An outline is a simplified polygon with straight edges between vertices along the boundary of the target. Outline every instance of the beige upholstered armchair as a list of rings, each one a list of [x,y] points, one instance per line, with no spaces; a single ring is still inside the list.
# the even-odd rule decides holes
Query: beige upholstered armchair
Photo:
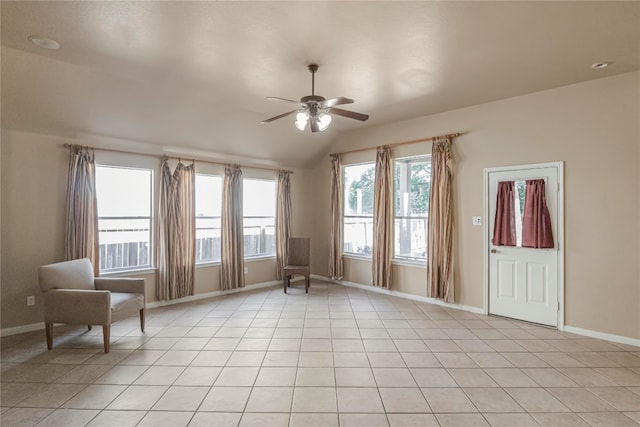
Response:
[[[290,279],[296,274],[305,276],[305,293],[308,293],[310,281],[310,238],[297,238],[291,237],[288,241],[288,252],[286,262],[283,269],[284,287],[285,294],[290,284]]]
[[[53,342],[53,323],[88,325],[89,331],[93,325],[102,325],[105,354],[109,352],[110,336],[110,328],[112,319],[139,309],[141,331],[144,331],[145,317],[145,280],[136,278],[94,278],[93,268],[89,259],[85,258],[42,266],[38,270],[39,283],[44,296],[44,318],[46,330],[47,347],[51,351]]]

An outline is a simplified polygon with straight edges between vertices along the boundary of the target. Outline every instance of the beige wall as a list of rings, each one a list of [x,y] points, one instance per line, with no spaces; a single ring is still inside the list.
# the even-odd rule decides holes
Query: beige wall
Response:
[[[64,150],[55,147],[65,142],[61,139],[38,136],[26,137],[9,132],[3,132],[1,156],[2,211],[1,237],[2,241],[1,270],[1,323],[4,328],[34,323],[42,320],[42,300],[37,281],[37,266],[57,260],[62,260],[64,256],[63,236],[64,232],[64,190],[66,183],[67,158]],[[36,306],[26,307],[26,295],[36,295]]]
[[[64,260],[64,226],[68,153],[61,145],[68,142],[83,143],[45,135],[3,130],[2,137],[0,178],[2,199],[0,206],[2,252],[1,257],[1,313],[0,324],[2,329],[42,322],[42,297],[37,280],[37,266]],[[312,227],[313,197],[311,189],[311,170],[295,169],[291,177],[292,197],[292,231],[294,235],[308,235]],[[158,157],[96,151],[96,163],[135,167],[146,167],[154,169],[155,182],[154,213],[157,209],[159,172],[159,161]],[[200,294],[220,290],[220,265],[206,265],[196,267],[195,284],[195,293]],[[276,279],[274,258],[245,262],[248,272],[245,277],[247,286]],[[129,273],[123,275],[131,277],[137,276],[146,278],[148,301],[155,301],[155,271],[147,271],[136,275]],[[274,172],[243,168],[244,177],[260,178],[277,177]],[[200,162],[196,166],[197,171],[203,173],[222,173],[221,167]],[[36,295],[36,306],[26,307],[27,295]]]
[[[455,220],[457,231],[455,261],[456,303],[481,308],[483,303],[483,228],[471,226],[472,216],[483,215],[483,169],[490,167],[560,161],[565,161],[565,323],[570,326],[640,339],[640,212],[639,208],[640,166],[640,73],[634,72],[439,114],[350,132],[341,136],[331,151],[338,152],[455,132],[464,132],[454,143],[455,165]],[[421,269],[394,265],[394,289],[425,296],[426,273]],[[318,190],[325,205],[316,210],[315,241],[328,235],[328,223],[322,212],[328,212],[329,161],[327,156],[313,172],[322,186]],[[345,280],[366,284],[371,283],[370,263],[345,258]],[[327,242],[315,245],[316,258],[327,259]],[[326,275],[326,263],[314,263],[314,271]]]
[[[434,115],[369,128],[344,134],[330,151],[350,150],[458,131],[466,133],[455,141],[456,175],[455,213],[457,229],[455,274],[457,303],[482,308],[483,296],[483,228],[471,226],[471,216],[483,214],[482,170],[487,167],[557,161],[565,161],[565,265],[566,325],[640,339],[640,175],[640,73],[636,72]],[[61,260],[63,256],[64,208],[67,154],[59,145],[69,141],[62,138],[2,130],[0,208],[2,252],[1,257],[1,328],[8,328],[42,321],[41,296],[37,284],[36,267],[40,265]],[[312,237],[312,272],[327,275],[329,179],[329,159],[324,156],[313,170],[296,169],[292,177],[293,235]],[[425,296],[425,269],[393,265],[394,290]],[[196,270],[196,293],[219,290],[219,266],[206,266]],[[248,263],[247,284],[275,279],[275,262],[269,260]],[[370,284],[370,262],[347,258],[345,280]],[[121,164],[151,161],[145,156],[116,156],[110,160]],[[26,295],[36,295],[37,306],[26,308]],[[145,274],[152,295],[154,273]]]

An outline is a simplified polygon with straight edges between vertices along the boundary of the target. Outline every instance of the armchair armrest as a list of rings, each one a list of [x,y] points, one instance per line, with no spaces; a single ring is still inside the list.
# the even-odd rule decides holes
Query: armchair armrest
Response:
[[[45,323],[60,323],[75,324],[98,325],[106,325],[111,323],[111,292],[104,290],[51,289],[44,294]]]
[[[141,278],[95,278],[94,282],[96,290],[108,290],[112,292],[136,293],[146,295],[145,279]]]

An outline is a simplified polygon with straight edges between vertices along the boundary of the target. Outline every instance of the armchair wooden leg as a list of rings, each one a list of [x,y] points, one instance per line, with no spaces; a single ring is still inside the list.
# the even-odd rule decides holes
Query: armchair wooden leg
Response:
[[[284,290],[285,295],[287,292],[287,288],[288,276],[284,276],[283,278]]]
[[[308,293],[308,291],[310,283],[310,278],[309,276],[305,276],[305,293]]]
[[[88,330],[91,331],[92,329],[92,325],[86,325],[88,326]]]
[[[45,323],[46,338],[48,350],[52,350],[53,338],[53,323]]]
[[[110,341],[110,326],[108,323],[107,325],[103,325],[103,337],[104,347],[105,353],[109,353]]]
[[[144,331],[145,325],[145,308],[141,308],[139,312],[140,318],[140,323],[141,331],[145,332]]]

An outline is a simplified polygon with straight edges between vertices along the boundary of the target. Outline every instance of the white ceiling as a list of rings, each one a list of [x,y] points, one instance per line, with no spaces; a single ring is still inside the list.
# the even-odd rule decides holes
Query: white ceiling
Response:
[[[253,159],[288,166],[308,166],[325,154],[338,134],[351,129],[425,115],[640,69],[640,2],[170,2],[1,2],[2,127],[72,137],[95,135]],[[266,95],[295,99],[310,94],[310,75],[306,67],[312,61],[321,65],[316,78],[316,93],[326,97],[346,96],[357,102],[344,108],[371,115],[370,121],[363,123],[337,116],[327,132],[313,134],[294,129],[292,116],[263,126],[259,121],[291,109],[289,104],[266,100]],[[54,38],[62,47],[53,52],[33,46],[27,39],[29,35]],[[605,61],[613,64],[604,70],[592,70],[590,64]]]

